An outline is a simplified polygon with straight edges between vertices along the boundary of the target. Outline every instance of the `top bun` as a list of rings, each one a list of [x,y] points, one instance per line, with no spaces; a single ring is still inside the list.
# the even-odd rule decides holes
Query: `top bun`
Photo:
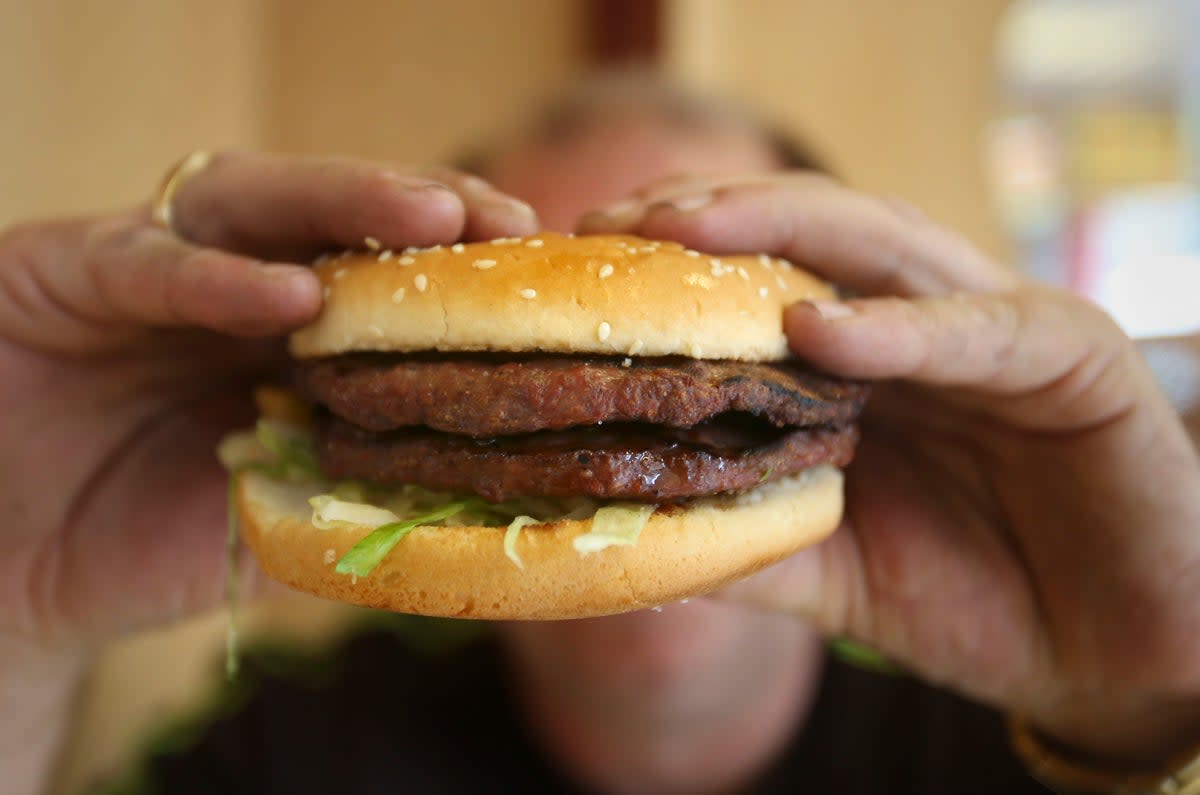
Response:
[[[418,250],[349,253],[320,262],[315,269],[325,289],[325,306],[317,321],[291,335],[291,351],[302,358],[371,351],[484,351],[578,353],[625,356],[683,356],[692,358],[764,361],[784,359],[789,353],[782,329],[782,308],[800,300],[833,298],[832,287],[787,262],[764,255],[715,257],[689,250],[674,242],[653,242],[631,236],[568,236],[545,232],[529,238],[511,238]]]

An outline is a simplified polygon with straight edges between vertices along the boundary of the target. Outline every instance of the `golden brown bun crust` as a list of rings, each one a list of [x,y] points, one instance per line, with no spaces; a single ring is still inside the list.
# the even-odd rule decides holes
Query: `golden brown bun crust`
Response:
[[[319,263],[315,269],[325,288],[326,302],[320,318],[291,337],[292,353],[299,357],[316,357],[356,351],[532,351],[776,361],[788,355],[782,328],[782,309],[795,301],[833,297],[830,286],[782,260],[761,256],[709,256],[687,251],[677,243],[656,243],[630,236],[571,237],[545,232],[531,238],[464,244],[416,252],[385,252],[345,255]]]
[[[590,527],[590,521],[568,520],[521,530],[516,547],[525,567],[519,570],[503,551],[504,527],[428,527],[415,529],[394,548],[368,577],[356,578],[334,572],[335,562],[371,530],[361,527],[323,531],[312,527],[307,499],[313,487],[279,482],[250,471],[238,475],[237,502],[243,536],[267,574],[299,590],[335,600],[408,613],[487,619],[561,619],[604,615],[656,606],[709,591],[771,564],[805,546],[818,542],[835,529],[842,514],[842,474],[826,466],[763,486],[747,497],[701,500],[687,508],[660,509],[651,518],[634,547],[612,547],[583,556],[575,550],[571,541]]]

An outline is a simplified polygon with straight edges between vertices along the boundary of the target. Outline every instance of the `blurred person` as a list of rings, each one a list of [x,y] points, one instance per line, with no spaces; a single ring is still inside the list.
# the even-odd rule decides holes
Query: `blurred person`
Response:
[[[71,692],[100,641],[220,603],[225,480],[211,453],[222,433],[250,421],[249,388],[282,366],[279,337],[319,312],[319,286],[302,263],[326,249],[357,246],[368,234],[390,248],[558,230],[635,232],[714,252],[765,251],[792,259],[863,296],[850,301],[791,307],[782,320],[794,352],[830,372],[880,381],[863,419],[863,441],[848,474],[845,525],[829,540],[709,600],[598,620],[502,626],[501,637],[437,659],[411,653],[388,635],[358,638],[338,658],[334,682],[318,690],[268,678],[243,710],[216,724],[193,749],[151,761],[162,792],[592,791],[619,792],[1043,792],[1009,750],[1002,714],[1015,715],[1039,754],[1101,774],[1167,771],[1200,740],[1200,464],[1181,424],[1130,341],[1096,308],[1009,272],[902,203],[864,196],[802,169],[815,164],[743,111],[639,82],[599,84],[555,107],[532,130],[484,153],[474,164],[489,182],[455,171],[223,152],[178,187],[167,230],[146,209],[17,225],[0,238],[0,403],[6,438],[0,496],[10,522],[0,536],[0,769],[18,794],[44,787],[70,718]],[[826,658],[820,637],[849,635],[880,650],[916,677],[873,677]]]

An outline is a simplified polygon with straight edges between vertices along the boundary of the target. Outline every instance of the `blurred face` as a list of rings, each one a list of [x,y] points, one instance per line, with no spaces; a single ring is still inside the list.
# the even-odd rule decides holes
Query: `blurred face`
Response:
[[[508,151],[493,164],[489,177],[502,190],[522,198],[535,207],[546,229],[570,232],[584,213],[630,196],[636,189],[663,177],[682,174],[725,175],[766,171],[779,166],[774,155],[760,140],[740,129],[689,129],[649,115],[629,115],[596,124],[561,141],[530,143]]]
[[[667,605],[661,613],[641,612],[600,619],[506,625],[505,638],[521,660],[530,702],[547,743],[579,769],[606,765],[604,754],[589,757],[587,741],[556,718],[577,708],[608,728],[617,744],[703,733],[708,726],[728,727],[728,721],[718,716],[745,715],[750,722],[739,730],[744,740],[762,732],[785,736],[778,727],[793,720],[814,682],[820,647],[811,632],[792,618],[751,612],[725,603],[697,599],[686,605]],[[649,115],[625,116],[588,127],[556,141],[528,143],[509,150],[495,161],[486,176],[500,189],[530,202],[548,230],[570,232],[584,213],[630,197],[638,188],[664,177],[683,174],[715,176],[771,171],[781,165],[766,144],[744,131],[689,129]],[[714,758],[739,746],[726,737],[714,739]],[[638,726],[630,727],[628,715],[639,715]]]

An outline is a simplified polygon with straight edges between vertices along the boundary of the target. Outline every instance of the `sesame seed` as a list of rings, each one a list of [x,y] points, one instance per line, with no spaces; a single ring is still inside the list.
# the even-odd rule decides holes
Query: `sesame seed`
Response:
[[[782,276],[776,274],[776,283],[780,289],[786,289],[786,283]]]
[[[609,337],[611,333],[611,327],[609,323],[603,321],[599,323],[597,330],[597,336],[600,341],[606,341]]]
[[[719,258],[714,257],[709,260],[710,265],[714,268],[722,268],[723,264]]]
[[[525,245],[530,248],[540,248],[544,246],[544,240],[535,238],[527,241]]]
[[[380,253],[377,257],[377,261],[382,262],[391,259],[393,255],[393,251],[391,249],[387,249]]]
[[[334,279],[339,280],[345,276],[347,272],[347,268],[341,268],[334,272]]]
[[[400,257],[397,261],[400,265],[405,266],[410,266],[416,263],[415,257],[409,255],[405,255]]]
[[[526,299],[533,299],[537,297],[537,293],[536,290],[529,288],[524,288],[519,291],[520,296]]]
[[[392,293],[391,300],[395,303],[401,303],[404,299],[406,291],[405,287],[401,287],[396,290]]]
[[[727,273],[732,273],[736,270],[734,266],[730,265],[724,265],[722,269],[724,273],[729,274]]]
[[[744,280],[749,280],[749,275],[747,271],[744,267],[738,266],[736,270],[740,278]]]
[[[404,249],[403,252],[406,255],[410,255],[418,253],[421,249],[417,247],[413,246],[409,246]]]
[[[768,288],[764,286],[758,288],[758,294],[761,299],[766,299],[768,295]]]
[[[497,266],[497,261],[493,259],[477,259],[472,264],[473,269],[484,270]]]
[[[428,286],[428,279],[426,275],[421,272],[414,277],[414,285],[419,292],[425,292]]]
[[[631,345],[627,352],[631,356],[637,355],[644,347],[644,342],[640,339],[636,339]]]
[[[771,265],[771,260],[769,256],[764,253],[760,253],[757,257],[759,264],[770,269]]]
[[[490,242],[494,245],[512,245],[520,242],[520,238],[516,237],[503,237],[494,239]]]
[[[723,270],[719,265],[713,264],[710,270],[712,276],[718,278],[723,275]]]
[[[691,249],[686,249],[684,252],[685,255],[689,257],[696,258],[700,257],[700,253],[698,251]]]
[[[465,249],[465,245],[461,243],[457,243],[451,246],[451,251],[454,253],[462,253]]]
[[[657,246],[643,246],[637,250],[641,253],[647,253],[645,254],[653,253],[657,250]]]
[[[427,253],[432,253],[440,251],[443,247],[439,244],[430,247],[423,250]]]
[[[368,236],[364,238],[364,242],[367,248],[373,251],[379,250],[380,246],[380,242],[376,238]]]
[[[702,354],[702,350],[701,346],[697,343],[692,343],[690,347],[690,354],[692,358],[700,358]]]
[[[334,548],[330,548],[325,550],[323,556],[323,560],[326,565],[332,564],[336,558],[336,552]]]
[[[614,265],[606,263],[599,268],[598,275],[600,279],[605,279],[611,276],[614,271]]]
[[[632,364],[632,358],[627,357],[622,360],[621,365],[623,367],[630,367]]]
[[[377,337],[384,337],[384,332],[378,325],[372,324],[367,327],[368,332],[373,335]]]

